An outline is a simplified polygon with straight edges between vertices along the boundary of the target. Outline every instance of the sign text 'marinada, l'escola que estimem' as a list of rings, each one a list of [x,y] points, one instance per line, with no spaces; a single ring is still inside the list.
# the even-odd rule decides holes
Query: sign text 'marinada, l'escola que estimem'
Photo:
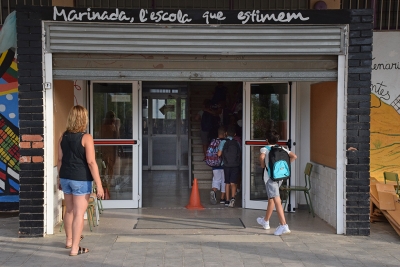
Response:
[[[193,15],[181,10],[172,11],[140,9],[141,10],[133,10],[138,13],[133,15],[132,10],[121,10],[117,8],[114,10],[101,10],[88,8],[84,11],[73,9],[68,10],[54,6],[53,11],[53,20],[57,21],[61,20],[66,21],[91,21],[95,22],[102,21],[107,22],[146,23],[157,23],[161,22],[186,24],[191,23],[193,19]],[[301,12],[272,12],[264,13],[259,10],[253,10],[251,11],[238,11],[233,14],[235,17],[234,19],[242,24],[253,23],[260,23],[261,24],[270,21],[281,23],[288,23],[294,20],[305,21],[309,20],[309,17],[303,16]],[[202,13],[201,17],[204,24],[220,24],[227,20],[227,16],[233,16],[231,11],[227,14],[222,11],[201,11]]]

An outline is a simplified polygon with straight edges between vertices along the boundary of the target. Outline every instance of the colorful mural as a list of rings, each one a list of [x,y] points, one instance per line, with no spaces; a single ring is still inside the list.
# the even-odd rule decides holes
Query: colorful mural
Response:
[[[398,44],[400,41],[400,34],[397,32],[374,32],[373,42],[374,44],[372,68],[371,89],[371,107],[370,146],[370,175],[378,180],[383,181],[383,171],[400,173],[400,48]]]
[[[18,96],[17,65],[15,57],[15,53],[13,49],[9,49],[0,55],[0,139],[0,207],[5,206],[1,204],[12,202],[19,202],[19,127],[18,123],[19,119],[18,106]]]

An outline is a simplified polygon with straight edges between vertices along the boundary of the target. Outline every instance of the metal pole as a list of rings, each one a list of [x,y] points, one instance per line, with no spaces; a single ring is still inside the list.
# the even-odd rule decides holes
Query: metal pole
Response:
[[[291,103],[292,97],[292,82],[289,82],[289,128],[288,145],[289,150],[291,150],[291,121],[292,101]],[[288,195],[289,193],[287,207],[288,212],[290,212],[292,211],[291,204],[291,193],[289,190]],[[291,179],[290,177],[287,181],[287,185],[290,186],[290,179]]]
[[[396,20],[396,24],[395,29],[398,30],[399,18],[399,10],[400,0],[397,1],[397,5]]]
[[[3,22],[3,14],[2,10],[3,10],[2,2],[0,0],[0,23],[2,26]]]
[[[380,22],[379,29],[382,30],[382,25],[383,17],[382,19],[383,11],[383,1],[381,1],[380,17]]]

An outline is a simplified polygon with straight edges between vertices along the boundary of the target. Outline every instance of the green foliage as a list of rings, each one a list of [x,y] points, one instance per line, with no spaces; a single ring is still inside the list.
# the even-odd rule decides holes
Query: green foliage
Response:
[[[255,93],[252,97],[252,108],[253,130],[253,134],[252,139],[265,139],[265,134],[268,129],[272,129],[279,130],[277,122],[281,121],[286,112],[281,112],[279,108],[279,101],[271,101],[271,94],[261,95]]]

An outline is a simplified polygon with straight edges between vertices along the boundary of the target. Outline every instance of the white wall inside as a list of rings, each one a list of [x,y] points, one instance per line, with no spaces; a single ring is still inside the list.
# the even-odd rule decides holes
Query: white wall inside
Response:
[[[313,163],[313,168],[311,177],[312,183],[311,195],[314,211],[318,216],[336,229],[337,229],[337,192],[336,194],[337,186],[337,174],[336,170],[319,164]]]
[[[57,183],[56,178],[54,178],[55,182],[54,197],[53,201],[54,205],[54,226],[58,224],[62,219],[62,208],[63,192],[57,188]],[[56,177],[57,177],[58,174],[56,165],[55,167],[54,165],[53,172],[53,177]],[[56,164],[57,164],[57,162],[53,163]]]
[[[77,105],[81,105],[87,108],[88,110],[87,101],[87,81],[81,80],[78,80],[74,81],[74,95],[75,99],[74,104]]]
[[[298,158],[296,164],[297,167],[296,184],[300,186],[305,186],[304,175],[304,170],[306,165],[310,160],[310,88],[311,82],[297,82],[297,107],[296,118],[297,122],[296,137],[296,150]],[[306,201],[303,192],[296,192],[296,208],[298,208],[298,204],[306,205]]]

